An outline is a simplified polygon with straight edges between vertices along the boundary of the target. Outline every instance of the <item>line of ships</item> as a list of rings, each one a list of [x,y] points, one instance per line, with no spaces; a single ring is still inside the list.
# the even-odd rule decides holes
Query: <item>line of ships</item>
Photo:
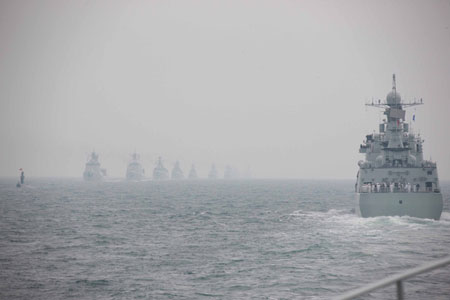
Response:
[[[106,174],[106,170],[101,167],[98,153],[92,152],[87,162],[83,176],[84,180],[89,181],[101,181]],[[158,161],[153,171],[153,180],[166,180],[171,179],[175,180],[186,179],[178,161],[175,164],[170,175],[168,170],[164,165],[161,157],[159,157]],[[133,153],[132,158],[127,167],[126,174],[126,180],[138,181],[144,179],[145,171],[140,161],[140,157],[137,153]],[[238,178],[238,174],[237,170],[229,166],[225,168],[224,178],[229,179]],[[215,179],[219,178],[218,170],[213,163],[208,175],[208,179]],[[192,165],[187,177],[187,179],[198,179],[197,171],[194,165]]]
[[[388,216],[409,216],[439,220],[443,207],[443,199],[440,190],[436,163],[423,159],[423,141],[420,136],[410,131],[409,123],[405,122],[405,112],[404,108],[424,104],[420,102],[404,103],[396,89],[396,82],[394,73],[392,89],[388,94],[385,102],[371,103],[366,105],[384,109],[385,120],[379,125],[379,132],[367,135],[365,141],[360,146],[359,152],[365,154],[365,159],[358,162],[359,169],[355,186],[356,202],[356,210],[361,217]],[[105,175],[105,170],[101,169],[97,153],[92,153],[84,171],[84,180],[99,180]],[[139,156],[135,152],[127,169],[126,178],[132,180],[139,180],[143,178],[144,171],[139,161]],[[158,180],[169,179],[169,174],[160,157],[153,171],[153,179]],[[171,179],[181,179],[185,177],[177,161],[171,173]],[[209,178],[218,178],[217,170],[213,164],[209,173]],[[197,178],[197,173],[193,165],[187,178],[192,179]],[[232,178],[233,169],[227,168],[224,178]]]

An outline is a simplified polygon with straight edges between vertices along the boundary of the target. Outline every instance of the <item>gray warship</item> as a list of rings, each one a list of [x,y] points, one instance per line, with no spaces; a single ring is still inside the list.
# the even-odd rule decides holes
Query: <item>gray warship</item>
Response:
[[[156,180],[164,180],[169,179],[169,174],[168,170],[164,167],[161,156],[160,158],[159,156],[157,164],[153,171],[153,179]]]
[[[19,169],[19,170],[21,173],[19,179],[18,183],[17,181],[16,187],[20,188],[24,183],[25,175],[24,177],[24,172],[22,168]]]
[[[137,181],[142,180],[144,176],[144,170],[140,162],[140,157],[136,152],[132,154],[132,158],[127,167],[126,175],[126,179],[128,180]]]
[[[183,172],[180,167],[179,161],[176,161],[176,162],[172,170],[171,177],[173,180],[177,180],[184,179],[184,175]]]
[[[83,177],[85,181],[101,181],[106,174],[106,170],[101,168],[100,169],[100,164],[98,159],[99,155],[93,151],[90,155],[87,162],[85,166],[85,170],[83,174]]]
[[[198,179],[198,177],[194,163],[193,165],[192,163],[190,171],[188,175],[188,179]]]
[[[235,179],[239,177],[239,173],[237,169],[231,166],[227,165],[225,168],[224,177],[224,179]]]
[[[218,174],[215,164],[212,164],[210,171],[208,175],[208,178],[211,179],[216,179],[218,178]]]
[[[383,108],[386,118],[379,126],[379,132],[367,135],[364,143],[360,145],[359,152],[365,154],[365,159],[358,162],[359,168],[355,188],[357,203],[357,212],[363,217],[388,216],[407,216],[439,220],[443,207],[443,199],[440,189],[436,163],[428,160],[423,160],[423,139],[410,130],[410,124],[405,121],[405,108],[423,104],[422,100],[408,103],[404,103],[396,89],[396,81],[394,73],[392,90],[387,96],[385,102],[371,103],[365,105],[374,107]]]

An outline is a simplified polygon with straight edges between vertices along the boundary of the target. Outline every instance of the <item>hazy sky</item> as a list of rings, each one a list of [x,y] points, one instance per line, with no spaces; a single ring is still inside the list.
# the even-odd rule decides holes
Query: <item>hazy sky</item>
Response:
[[[22,166],[28,176],[82,176],[87,154],[94,149],[100,154],[100,161],[112,176],[124,176],[129,155],[135,148],[141,155],[144,166],[149,174],[160,154],[169,170],[178,159],[186,174],[192,162],[196,164],[199,176],[206,176],[213,161],[222,174],[227,163],[241,170],[250,167],[254,177],[312,178],[355,178],[358,160],[364,157],[357,151],[365,135],[377,129],[381,117],[380,110],[365,107],[364,102],[382,98],[390,91],[392,73],[397,75],[397,88],[404,99],[424,99],[425,105],[410,110],[416,114],[415,131],[423,135],[425,156],[437,161],[441,180],[450,178],[450,1],[242,1],[31,1],[0,1],[0,176],[16,176]]]

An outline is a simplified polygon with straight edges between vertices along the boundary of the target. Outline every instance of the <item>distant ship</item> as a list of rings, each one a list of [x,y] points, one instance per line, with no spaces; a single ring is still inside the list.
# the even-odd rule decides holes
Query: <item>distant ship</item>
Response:
[[[127,180],[133,180],[138,181],[144,178],[144,170],[140,162],[140,156],[136,153],[132,153],[132,158],[128,165],[126,173],[126,176]]]
[[[24,172],[22,168],[18,169],[21,171],[20,180],[20,184],[24,184],[24,178],[25,180]]]
[[[188,177],[190,179],[196,179],[198,178],[196,170],[194,165],[192,164]]]
[[[153,171],[153,179],[156,180],[165,180],[169,178],[169,174],[168,170],[164,167],[161,156],[159,158],[157,164]]]
[[[235,179],[239,177],[239,173],[238,170],[228,165],[227,165],[225,169],[224,175],[224,179]]]
[[[365,217],[386,216],[407,216],[439,220],[443,207],[443,198],[440,190],[436,163],[423,159],[422,137],[411,132],[409,124],[405,122],[405,107],[423,104],[423,102],[403,103],[399,94],[396,89],[395,75],[393,75],[393,85],[392,90],[387,96],[386,101],[366,105],[383,108],[387,119],[380,124],[378,133],[369,134],[360,148],[359,152],[365,154],[365,161],[358,161],[359,169],[355,186],[357,199],[359,205],[358,210],[361,216]]]
[[[177,180],[184,179],[184,175],[183,172],[180,167],[179,161],[176,161],[176,162],[172,170],[171,177],[172,179]]]
[[[208,175],[208,178],[211,179],[217,179],[218,177],[218,173],[216,168],[214,164],[212,164],[211,169]]]
[[[85,170],[83,174],[84,180],[89,181],[101,181],[106,174],[106,170],[100,168],[100,164],[98,160],[99,156],[99,155],[94,152],[92,152],[85,167]]]
[[[16,185],[16,187],[21,187],[22,184],[23,186],[25,177],[24,174],[24,172],[22,168],[20,168],[19,171],[21,172],[20,175],[19,180]]]
[[[249,179],[253,176],[252,175],[251,170],[249,165],[244,172],[243,171],[242,178]]]

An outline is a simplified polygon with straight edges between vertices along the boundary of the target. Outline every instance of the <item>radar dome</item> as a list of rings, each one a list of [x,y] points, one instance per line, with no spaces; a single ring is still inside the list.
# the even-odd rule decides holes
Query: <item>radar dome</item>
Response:
[[[399,93],[393,90],[387,95],[386,100],[387,104],[390,105],[397,105],[401,103],[401,97]]]

